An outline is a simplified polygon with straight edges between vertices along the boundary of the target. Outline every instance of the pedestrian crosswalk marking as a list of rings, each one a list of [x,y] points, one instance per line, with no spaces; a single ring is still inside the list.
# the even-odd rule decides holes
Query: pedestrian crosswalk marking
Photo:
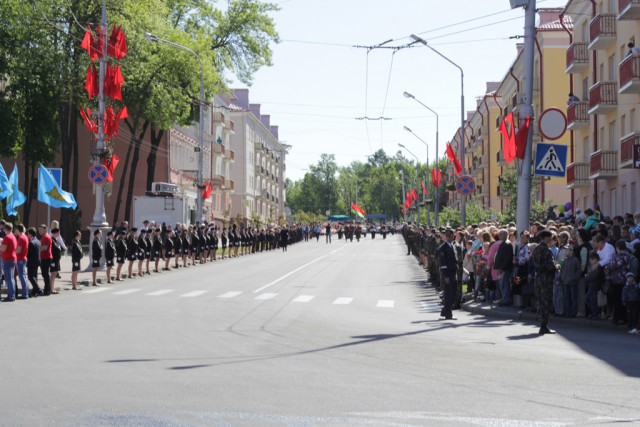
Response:
[[[84,291],[81,293],[86,294],[90,294],[97,293],[109,290],[109,288],[103,287],[102,288],[98,288]]]
[[[218,298],[233,298],[243,293],[239,291],[229,291],[231,292],[227,292],[218,296]]]
[[[347,297],[339,297],[341,298],[337,298],[333,303],[333,304],[340,305],[346,305],[350,304],[353,300],[355,298]]]
[[[142,289],[125,289],[127,290],[117,291],[119,292],[114,292],[115,295],[125,295],[137,292],[141,290]]]
[[[377,304],[377,307],[382,308],[393,308],[395,303],[394,304],[394,300],[379,300]]]
[[[542,156],[542,160],[538,164],[535,169],[541,171],[554,171],[563,172],[564,168],[560,159],[554,147],[550,146],[546,153]]]
[[[432,302],[428,302],[422,301],[421,305],[423,309],[424,310],[428,312],[437,312],[441,310],[441,306],[436,303]]]
[[[204,294],[208,292],[209,291],[201,290],[197,290],[199,291],[194,291],[186,293],[187,294],[180,295],[180,297],[196,297]]]
[[[308,302],[315,298],[315,296],[309,295],[301,295],[292,300],[294,302]]]
[[[174,292],[174,290],[161,290],[153,292],[152,292],[145,295],[152,296],[158,296],[165,295],[169,293]]]
[[[257,300],[266,300],[271,299],[278,295],[277,293],[264,293],[254,298]]]

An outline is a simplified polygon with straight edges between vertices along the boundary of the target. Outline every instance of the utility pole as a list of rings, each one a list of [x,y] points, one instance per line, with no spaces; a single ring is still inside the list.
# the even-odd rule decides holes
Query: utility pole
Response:
[[[525,10],[525,38],[523,55],[524,57],[524,71],[523,78],[524,96],[520,108],[521,113],[520,115],[519,126],[522,126],[529,115],[533,118],[533,108],[532,104],[533,92],[533,74],[534,56],[536,0],[510,0],[512,8],[524,6]],[[525,156],[520,165],[517,181],[517,192],[519,197],[517,199],[516,222],[518,234],[523,231],[528,229],[530,225],[531,192],[532,180],[531,172],[532,156],[533,132],[529,132],[526,144]]]
[[[405,192],[404,173],[402,169],[399,172],[402,178],[402,194],[401,199],[403,208],[402,208],[404,213],[403,214],[403,219],[406,224],[406,210],[404,207],[404,198],[406,193]]]

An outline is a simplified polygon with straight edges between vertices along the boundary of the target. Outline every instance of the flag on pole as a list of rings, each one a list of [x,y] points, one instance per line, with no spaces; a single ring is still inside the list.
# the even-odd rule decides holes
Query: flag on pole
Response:
[[[365,212],[363,209],[354,203],[352,203],[351,206],[352,212],[356,214],[358,217],[363,218],[364,218]]]
[[[15,216],[17,214],[16,208],[26,202],[26,197],[19,189],[19,180],[18,173],[17,164],[14,164],[14,168],[9,178],[10,193],[7,198],[6,205],[7,214],[10,216]]]
[[[432,172],[432,182],[435,187],[439,187],[441,183],[441,171],[438,169],[433,169]]]
[[[462,167],[451,146],[448,142],[446,145],[446,150],[447,156],[449,159],[454,165],[456,175],[460,175],[462,171]]]
[[[103,161],[103,163],[107,168],[107,180],[108,182],[112,182],[114,178],[113,177],[114,172],[116,167],[119,162],[119,159],[115,153],[113,153],[111,158],[110,160],[105,157]]]
[[[2,200],[9,196],[11,192],[11,190],[9,180],[4,169],[0,163],[0,200]]]
[[[419,199],[419,198],[415,189],[412,189],[411,193],[412,197],[412,198],[414,201],[418,201]]]
[[[75,198],[71,193],[64,191],[60,188],[49,170],[42,165],[40,165],[38,177],[38,199],[39,201],[55,208],[67,208],[76,209],[77,205]]]
[[[519,128],[515,138],[516,157],[520,159],[524,159],[528,137],[529,129],[530,128],[531,116],[527,116],[524,125]]]
[[[424,182],[425,181],[421,181],[421,186],[423,191],[423,195],[428,195],[428,192]]]
[[[511,112],[501,121],[499,128],[500,133],[504,136],[503,145],[503,154],[506,162],[511,163],[516,156],[516,142],[515,127],[513,113]],[[507,128],[507,124],[509,124],[509,128]]]

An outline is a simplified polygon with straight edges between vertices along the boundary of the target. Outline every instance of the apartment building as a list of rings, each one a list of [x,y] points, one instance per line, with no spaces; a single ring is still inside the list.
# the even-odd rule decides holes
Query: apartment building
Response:
[[[640,118],[640,57],[629,52],[628,44],[640,42],[640,0],[595,0],[590,2],[570,0],[562,12],[574,20],[574,30],[571,43],[566,52],[566,73],[570,76],[573,92],[582,100],[567,107],[568,126],[572,133],[571,163],[567,172],[567,186],[572,190],[574,206],[584,209],[598,204],[605,215],[612,215],[638,211],[638,184],[640,180],[640,169],[634,169],[634,154],[640,151],[640,134],[637,129]]]
[[[234,99],[231,104],[230,115],[236,125],[236,130],[231,139],[236,150],[235,157],[237,162],[235,167],[231,170],[232,183],[235,191],[231,198],[231,217],[239,216],[244,220],[250,220],[252,213],[258,214],[268,223],[276,223],[281,216],[285,215],[285,188],[284,184],[286,167],[285,159],[289,146],[280,142],[278,136],[278,126],[270,124],[270,115],[262,113],[260,104],[253,104],[249,102],[249,89],[235,89],[234,94]]]
[[[501,81],[494,83],[487,83],[486,93],[478,99],[476,110],[468,112],[465,127],[465,172],[476,179],[477,189],[473,199],[479,200],[486,209],[492,209],[499,212],[505,208],[507,200],[500,186],[500,178],[508,168],[516,168],[516,160],[507,165],[503,153],[503,138],[498,129],[506,114],[513,113],[515,124],[526,118],[520,116],[520,107],[524,100],[524,70],[523,43],[517,43],[517,56]],[[562,8],[539,8],[535,35],[533,91],[532,103],[534,114],[530,130],[533,134],[533,160],[535,161],[537,142],[547,142],[570,145],[570,132],[555,141],[547,141],[538,129],[537,118],[548,108],[565,109],[570,86],[570,77],[564,74],[566,49],[569,44],[570,34],[572,27],[569,17],[561,17]],[[566,178],[556,178],[533,176],[536,191],[532,195],[532,200],[549,201],[554,205],[563,204],[571,200],[571,192],[566,187]],[[461,203],[461,196],[454,191],[449,191],[450,206],[458,207]],[[452,146],[459,150],[460,131],[458,130],[452,138]],[[448,173],[448,182],[455,182],[452,168]]]

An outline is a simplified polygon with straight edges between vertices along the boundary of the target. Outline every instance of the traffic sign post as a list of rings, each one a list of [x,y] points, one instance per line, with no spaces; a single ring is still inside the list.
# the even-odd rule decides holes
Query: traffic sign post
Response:
[[[538,143],[536,149],[536,155],[534,175],[545,176],[564,177],[566,173],[567,145],[555,144]]]
[[[470,176],[466,175],[462,175],[457,178],[456,183],[456,190],[459,194],[464,195],[471,195],[475,192],[476,188],[476,184],[474,179]]]
[[[100,185],[106,183],[108,180],[108,171],[106,166],[101,164],[95,164],[90,167],[88,173],[89,181],[96,185]]]
[[[549,108],[542,113],[538,121],[538,126],[541,134],[545,139],[552,140],[556,140],[563,136],[566,131],[567,125],[567,120],[564,112],[557,108]]]

